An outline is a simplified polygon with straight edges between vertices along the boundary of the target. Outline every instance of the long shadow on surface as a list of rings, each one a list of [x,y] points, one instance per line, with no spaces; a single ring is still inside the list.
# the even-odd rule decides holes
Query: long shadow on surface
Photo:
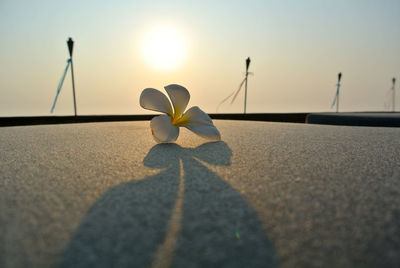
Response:
[[[180,162],[182,163],[184,179],[183,209],[179,212],[182,219],[179,224],[176,247],[172,254],[172,263],[164,263],[174,267],[276,267],[275,263],[273,249],[254,211],[238,192],[217,175],[204,166],[201,162],[219,166],[230,166],[231,150],[225,142],[205,143],[194,149],[181,147],[175,144],[156,145],[151,149],[143,161],[145,166],[164,169],[161,173],[141,180],[119,185],[110,189],[96,202],[80,224],[66,250],[62,263],[62,267],[148,267],[152,265],[157,250],[168,235],[167,230],[177,199],[180,180]]]

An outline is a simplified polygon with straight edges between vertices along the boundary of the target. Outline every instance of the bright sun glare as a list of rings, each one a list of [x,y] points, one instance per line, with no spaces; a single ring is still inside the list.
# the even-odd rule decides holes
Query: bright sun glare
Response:
[[[174,29],[170,27],[162,26],[163,27],[158,27],[148,32],[144,39],[142,46],[142,50],[143,56],[147,63],[152,67],[159,70],[169,70],[174,69],[180,66],[184,60],[186,56],[187,50],[185,41],[181,33]]]

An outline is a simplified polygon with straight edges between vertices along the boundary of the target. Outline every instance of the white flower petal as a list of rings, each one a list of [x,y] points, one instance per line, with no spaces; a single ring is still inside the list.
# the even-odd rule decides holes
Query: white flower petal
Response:
[[[198,107],[196,106],[189,109],[184,115],[186,119],[181,126],[184,126],[198,135],[209,140],[217,141],[221,139],[220,133],[214,125],[210,117],[203,111]]]
[[[196,125],[194,126],[189,126],[185,127],[187,128],[196,134],[206,139],[213,141],[217,141],[221,140],[221,136],[219,132],[215,126],[213,125]]]
[[[184,126],[200,125],[213,125],[212,119],[210,118],[208,114],[201,110],[199,107],[195,106],[193,107],[192,107],[186,111],[183,117],[185,119],[184,124]]]
[[[153,137],[158,143],[163,143],[174,142],[177,138],[179,134],[179,129],[178,127],[171,124],[171,117],[167,115],[161,115],[153,118],[150,123],[150,126]]]
[[[179,117],[182,115],[186,108],[188,104],[190,97],[190,95],[187,89],[179,85],[175,84],[172,84],[165,87],[165,88],[171,100],[174,109],[175,117]]]
[[[173,114],[172,108],[170,103],[168,99],[165,94],[164,94],[158,90],[153,88],[147,88],[142,91],[140,98],[140,105],[145,109],[162,112],[168,114],[172,116]]]

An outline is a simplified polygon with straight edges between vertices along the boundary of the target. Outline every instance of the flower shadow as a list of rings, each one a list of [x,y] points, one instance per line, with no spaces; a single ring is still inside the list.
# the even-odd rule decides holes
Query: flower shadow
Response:
[[[160,144],[154,146],[143,160],[145,166],[163,170],[156,175],[141,180],[118,185],[110,189],[96,202],[80,224],[65,252],[62,262],[62,267],[144,267],[153,265],[156,252],[168,235],[168,225],[174,211],[177,198],[183,198],[183,202],[175,245],[170,263],[163,263],[175,267],[276,267],[273,249],[254,211],[239,193],[215,173],[208,169],[202,162],[217,166],[230,166],[231,150],[225,142],[212,142],[193,148],[183,148],[175,144]],[[183,196],[179,197],[178,192],[183,186]]]

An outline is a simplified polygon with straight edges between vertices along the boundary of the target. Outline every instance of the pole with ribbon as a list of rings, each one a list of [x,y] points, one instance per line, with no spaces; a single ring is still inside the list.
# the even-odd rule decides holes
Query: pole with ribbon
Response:
[[[251,61],[249,57],[246,60],[246,71],[244,79],[243,79],[239,85],[238,89],[234,91],[230,94],[218,104],[216,111],[218,112],[219,107],[226,101],[233,96],[232,100],[231,100],[230,104],[232,104],[235,100],[243,86],[244,83],[245,85],[245,89],[244,108],[244,114],[246,113],[247,95],[247,85],[248,75],[252,75],[253,74],[252,72],[248,72],[249,66]]]
[[[393,77],[392,82],[393,83],[392,90],[392,112],[395,112],[395,86],[396,78]]]
[[[61,79],[57,88],[57,92],[52,106],[51,109],[51,113],[53,113],[56,103],[64,82],[66,75],[68,71],[69,66],[71,66],[72,83],[73,91],[74,109],[74,113],[75,117],[77,116],[76,103],[75,93],[75,89],[74,76],[72,59],[73,47],[73,42],[72,38],[69,38],[67,42],[68,47],[69,51],[70,57],[67,61],[67,65],[65,69]]]
[[[73,91],[74,108],[74,112],[75,118],[77,115],[76,103],[75,86],[74,78],[73,63],[72,57],[73,51],[73,47],[74,43],[72,39],[73,38],[69,38],[67,42],[70,56],[71,68],[72,85]]]
[[[336,112],[340,111],[339,110],[339,100],[340,88],[341,84],[340,83],[342,75],[341,71],[338,75],[338,82],[336,86],[337,86],[337,90],[333,101],[331,107],[332,108],[336,103]]]
[[[244,107],[244,114],[246,114],[246,110],[247,98],[247,91],[248,77],[249,71],[248,73],[249,66],[251,61],[249,57],[246,60],[246,67],[245,84],[245,90]]]

